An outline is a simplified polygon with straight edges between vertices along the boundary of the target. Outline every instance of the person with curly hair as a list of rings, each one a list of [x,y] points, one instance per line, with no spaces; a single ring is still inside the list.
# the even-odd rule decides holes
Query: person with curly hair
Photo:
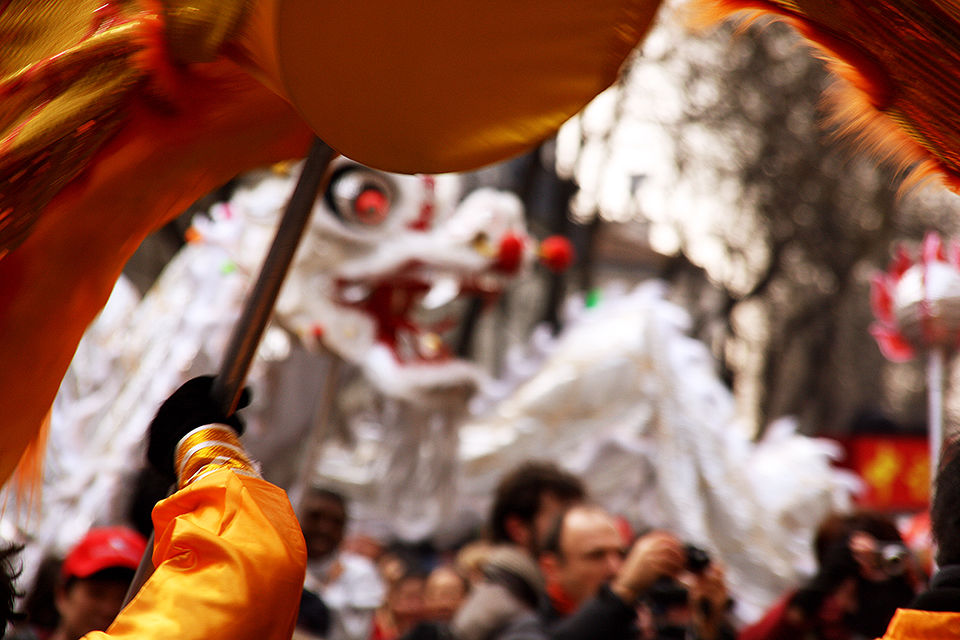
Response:
[[[22,620],[23,615],[16,612],[15,607],[17,598],[22,595],[16,587],[16,581],[20,574],[20,568],[16,564],[16,559],[23,548],[20,544],[8,544],[0,549],[0,611],[3,621],[3,628],[0,632],[0,638],[4,637],[6,628],[12,623]]]

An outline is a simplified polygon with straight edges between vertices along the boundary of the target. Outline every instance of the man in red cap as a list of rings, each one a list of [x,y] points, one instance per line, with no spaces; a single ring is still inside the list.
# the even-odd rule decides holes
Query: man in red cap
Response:
[[[105,527],[92,529],[70,552],[63,563],[55,597],[55,605],[60,616],[59,622],[49,640],[77,640],[91,631],[105,631],[120,611],[126,594],[146,547],[146,540],[137,532],[124,527]]]

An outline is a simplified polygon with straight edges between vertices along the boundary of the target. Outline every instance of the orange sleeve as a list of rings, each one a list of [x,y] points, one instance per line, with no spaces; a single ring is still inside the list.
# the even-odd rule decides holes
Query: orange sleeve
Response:
[[[87,640],[146,640],[150,639],[207,640],[290,640],[295,623],[304,581],[306,552],[299,526],[285,492],[241,466],[221,449],[208,465],[184,466],[192,473],[181,481],[182,488],[156,506],[153,515],[156,534],[153,559],[156,570],[107,631],[87,634]]]

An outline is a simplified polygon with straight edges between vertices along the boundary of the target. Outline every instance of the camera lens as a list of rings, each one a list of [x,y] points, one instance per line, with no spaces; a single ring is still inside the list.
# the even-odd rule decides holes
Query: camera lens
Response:
[[[710,559],[706,551],[693,545],[689,544],[685,546],[687,569],[694,573],[701,573],[710,563]]]
[[[895,543],[885,545],[879,550],[880,562],[882,567],[888,575],[898,575],[903,572],[908,552],[904,545]]]

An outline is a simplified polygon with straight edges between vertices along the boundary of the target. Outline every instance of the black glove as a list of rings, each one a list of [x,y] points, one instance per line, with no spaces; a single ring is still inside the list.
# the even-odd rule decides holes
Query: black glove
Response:
[[[846,578],[858,575],[859,571],[859,566],[849,546],[849,536],[845,537],[831,545],[825,553],[818,573],[811,579],[809,583],[799,590],[793,598],[793,604],[802,609],[807,616],[814,616],[820,608],[824,599],[838,588]]]
[[[244,432],[244,424],[237,414],[226,416],[219,404],[212,396],[211,390],[214,378],[210,376],[200,376],[187,381],[162,404],[150,424],[148,434],[147,459],[155,469],[173,482],[177,479],[174,467],[174,451],[180,440],[190,431],[202,426],[215,423],[228,425],[240,435]],[[243,389],[237,409],[247,406],[250,401],[249,389]]]

